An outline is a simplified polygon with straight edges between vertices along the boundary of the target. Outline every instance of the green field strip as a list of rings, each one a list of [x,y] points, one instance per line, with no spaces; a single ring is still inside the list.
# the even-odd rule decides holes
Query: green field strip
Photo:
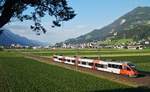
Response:
[[[8,92],[12,91],[11,92],[48,92],[85,92],[89,91],[89,92],[93,91],[97,91],[111,89],[109,90],[118,89],[122,89],[131,88],[131,87],[120,84],[106,80],[94,77],[87,74],[85,74],[62,68],[55,66],[37,62],[33,60],[20,57],[12,58],[11,57],[3,58],[1,56],[0,61],[0,65],[2,66],[5,73],[6,74],[2,73],[1,76],[2,77],[7,77],[7,80],[9,84],[8,86],[4,86],[3,85],[4,89],[8,89],[8,91]],[[3,90],[0,92],[7,92],[7,91]]]

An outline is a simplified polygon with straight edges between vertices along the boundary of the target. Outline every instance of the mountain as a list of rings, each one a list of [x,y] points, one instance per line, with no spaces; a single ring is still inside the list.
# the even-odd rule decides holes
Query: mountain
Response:
[[[26,38],[15,34],[10,31],[5,29],[1,29],[0,32],[0,45],[6,46],[10,46],[12,44],[19,44],[23,46],[37,46],[44,45],[44,43],[38,41],[30,40]]]
[[[129,36],[128,37],[128,38],[132,38],[134,36],[138,39],[142,39],[142,37],[147,38],[149,38],[150,32],[149,33],[150,19],[150,7],[138,7],[133,10],[129,12],[123,16],[119,18],[115,21],[107,26],[104,27],[100,29],[96,29],[91,32],[84,35],[80,36],[76,38],[66,40],[65,43],[70,43],[74,44],[79,43],[84,43],[96,41],[104,40],[108,38],[121,38]],[[141,28],[141,29],[141,30],[136,31],[137,29]],[[144,28],[147,27],[147,29],[142,29],[143,27]],[[140,33],[142,30],[142,36]],[[138,38],[139,37],[141,38]]]

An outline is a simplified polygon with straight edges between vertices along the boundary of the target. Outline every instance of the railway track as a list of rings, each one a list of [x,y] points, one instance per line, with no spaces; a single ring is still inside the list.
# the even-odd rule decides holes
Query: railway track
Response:
[[[79,67],[74,66],[61,63],[55,62],[54,63],[50,57],[45,57],[29,54],[25,54],[23,55],[27,58],[33,59],[37,61],[49,64],[54,65],[65,68],[73,70],[80,72],[86,73],[91,75],[94,76],[99,77],[101,78],[110,80],[116,82],[127,85],[135,87],[143,87],[150,88],[150,73],[148,72],[142,72],[144,71],[139,72],[142,74],[137,78],[130,78],[126,76],[120,75],[115,74],[101,71],[93,70],[87,68]]]

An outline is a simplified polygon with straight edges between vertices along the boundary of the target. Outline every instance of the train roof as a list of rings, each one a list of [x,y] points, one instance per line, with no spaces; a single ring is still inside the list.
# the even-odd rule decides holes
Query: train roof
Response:
[[[72,57],[65,56],[65,59],[70,59],[74,60],[76,58]]]
[[[80,61],[87,62],[93,62],[93,59],[85,59],[79,58]]]
[[[103,61],[106,62],[113,64],[131,64],[131,62],[127,61]]]
[[[121,65],[124,64],[132,64],[128,61],[113,61],[105,60],[107,61],[100,60],[96,60],[99,62],[113,64]],[[74,57],[65,56],[57,55],[53,55],[59,58],[62,58],[63,57],[67,59],[72,59],[72,60],[76,58]],[[79,58],[80,61],[87,62],[93,62],[94,59],[91,59]]]

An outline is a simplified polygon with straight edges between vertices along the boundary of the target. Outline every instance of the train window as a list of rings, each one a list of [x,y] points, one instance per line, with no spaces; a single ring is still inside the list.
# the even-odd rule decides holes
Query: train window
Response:
[[[82,62],[83,65],[86,65],[86,62]]]
[[[123,69],[126,70],[130,71],[130,68],[126,66],[125,65]]]
[[[104,68],[106,67],[102,64],[97,64],[95,66],[100,68]]]
[[[110,64],[108,64],[108,67],[112,67],[112,65]]]
[[[93,63],[89,63],[89,66],[93,66]]]
[[[113,64],[112,63],[112,68],[117,68],[117,65]]]
[[[62,58],[59,58],[59,60],[62,60]]]
[[[72,63],[75,63],[75,60],[72,60]]]
[[[108,67],[112,68],[121,69],[122,69],[122,66],[121,65],[109,64],[108,63]]]
[[[115,66],[116,65],[112,64],[112,68],[115,68]]]
[[[104,65],[101,65],[101,68],[105,68]]]
[[[67,62],[70,62],[69,58],[68,60],[67,58]]]
[[[135,65],[130,63],[128,63],[128,66],[135,68]]]
[[[57,58],[55,55],[53,58]]]
[[[100,66],[98,65],[100,64],[95,64],[96,67]]]
[[[119,68],[119,65],[114,65],[114,68]]]
[[[121,68],[120,65],[117,65],[117,69],[120,69]]]
[[[119,69],[122,69],[122,65],[119,65]]]
[[[119,65],[112,64],[111,67],[114,68],[119,68]]]
[[[127,70],[130,71],[130,68],[127,67]]]
[[[114,65],[112,63],[111,67],[114,68]]]

